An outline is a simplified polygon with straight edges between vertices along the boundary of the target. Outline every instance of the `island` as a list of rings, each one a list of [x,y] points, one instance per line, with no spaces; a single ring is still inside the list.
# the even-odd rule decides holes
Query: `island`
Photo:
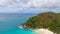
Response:
[[[48,12],[43,12],[45,13],[41,13],[28,19],[25,23],[21,25],[24,29],[38,29],[42,28],[47,29],[55,33],[60,34],[60,13]]]

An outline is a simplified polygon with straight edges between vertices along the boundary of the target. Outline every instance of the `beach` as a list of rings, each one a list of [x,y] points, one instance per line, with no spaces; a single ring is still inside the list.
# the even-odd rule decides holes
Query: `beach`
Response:
[[[42,29],[37,29],[35,30],[37,34],[56,34],[51,31],[50,30],[41,28]]]
[[[38,34],[57,34],[47,29],[41,28],[39,29],[34,29],[35,33]],[[20,29],[25,29],[21,26],[19,26]],[[31,30],[33,29],[28,29]]]

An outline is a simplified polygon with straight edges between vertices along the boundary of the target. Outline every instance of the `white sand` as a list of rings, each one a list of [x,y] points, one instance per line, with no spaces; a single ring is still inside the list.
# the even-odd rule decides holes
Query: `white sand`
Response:
[[[41,28],[42,29],[38,29],[34,30],[38,33],[36,34],[56,34],[51,31],[50,30]]]
[[[41,28],[42,29],[35,29],[36,33],[39,34],[57,34],[55,33],[54,33],[51,31],[50,30]],[[22,25],[18,27],[21,29],[23,29]]]

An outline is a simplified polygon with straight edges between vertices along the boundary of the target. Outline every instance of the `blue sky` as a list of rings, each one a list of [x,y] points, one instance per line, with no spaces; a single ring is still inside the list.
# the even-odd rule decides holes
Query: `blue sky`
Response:
[[[58,12],[59,14],[60,10],[60,0],[0,0],[0,13],[37,13],[50,11],[54,12]]]

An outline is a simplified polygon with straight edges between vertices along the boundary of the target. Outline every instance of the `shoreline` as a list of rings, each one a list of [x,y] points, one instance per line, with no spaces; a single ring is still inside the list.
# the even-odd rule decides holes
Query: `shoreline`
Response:
[[[47,29],[41,28],[39,29],[28,29],[30,30],[34,30],[36,34],[57,34]],[[23,25],[19,26],[20,29],[25,29],[21,26]]]
[[[34,31],[38,34],[57,34],[55,33],[54,33],[51,31],[50,30],[41,28],[42,29],[37,29]]]

